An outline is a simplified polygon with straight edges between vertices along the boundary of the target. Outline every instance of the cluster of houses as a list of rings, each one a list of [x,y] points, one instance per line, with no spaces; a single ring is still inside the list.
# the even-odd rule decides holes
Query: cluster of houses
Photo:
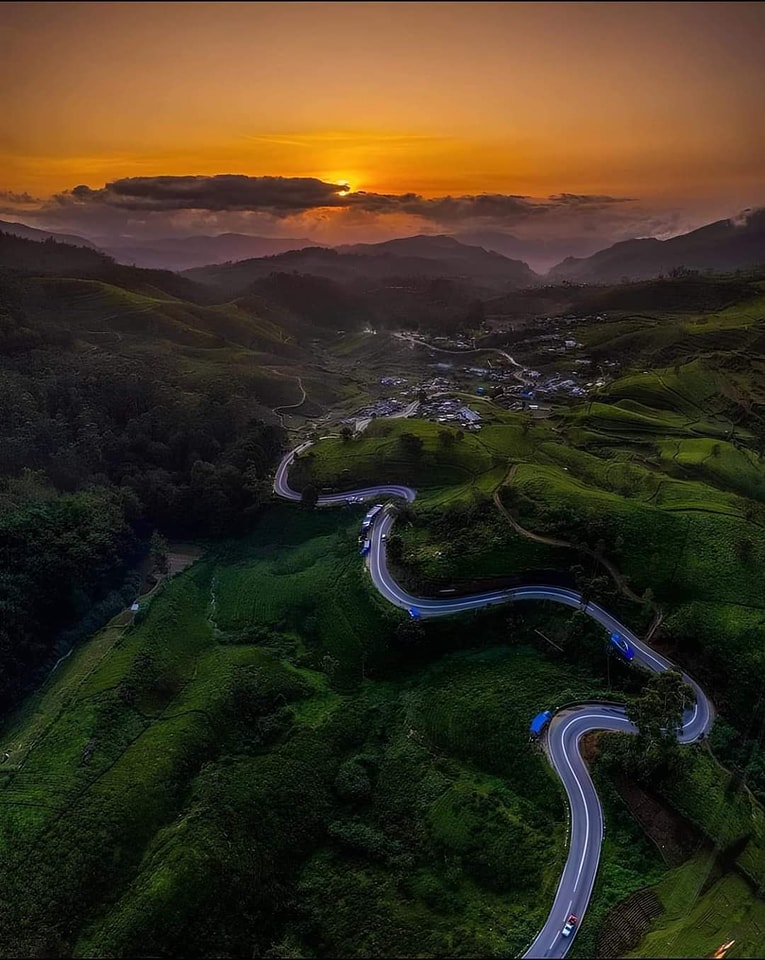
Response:
[[[435,399],[421,404],[419,414],[421,416],[439,423],[457,423],[473,431],[480,430],[481,415],[477,411],[473,410],[461,400],[454,398],[446,398],[442,399]]]
[[[357,412],[352,416],[347,418],[342,421],[343,424],[354,424],[358,421],[368,419],[374,417],[380,417],[389,416],[402,410],[406,406],[403,401],[393,398],[383,398],[365,407]]]

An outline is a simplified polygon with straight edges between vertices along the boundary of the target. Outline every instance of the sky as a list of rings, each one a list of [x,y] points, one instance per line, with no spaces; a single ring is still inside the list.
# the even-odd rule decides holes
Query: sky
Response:
[[[630,236],[667,236],[765,204],[765,3],[4,3],[0,15],[0,217],[95,238],[164,236],[235,231],[271,236],[307,237],[326,243],[365,241],[415,233],[507,233],[551,253],[589,251]]]

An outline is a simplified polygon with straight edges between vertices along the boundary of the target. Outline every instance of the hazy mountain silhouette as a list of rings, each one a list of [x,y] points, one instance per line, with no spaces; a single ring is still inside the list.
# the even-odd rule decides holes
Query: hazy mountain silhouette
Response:
[[[667,240],[653,238],[635,239],[621,242],[585,258],[568,257],[549,271],[546,277],[552,281],[565,280],[586,283],[613,283],[624,279],[645,279],[683,267],[690,269],[723,272],[765,263],[765,207],[751,212],[740,218],[717,221],[693,231]]]
[[[103,247],[120,261],[138,266],[181,271],[206,265],[274,255],[310,246],[316,242],[306,238],[273,238],[235,233],[215,235],[199,235],[184,237],[169,237],[153,239],[142,239],[128,238],[103,242]]]
[[[481,248],[464,244],[451,237],[426,235],[398,239],[376,244],[356,244],[336,248],[312,247],[275,256],[189,270],[186,275],[197,281],[217,286],[231,293],[241,292],[256,280],[275,272],[309,274],[325,277],[343,283],[373,279],[380,280],[393,277],[440,277],[464,280],[493,290],[523,286],[538,282],[538,276],[524,263]]]
[[[77,235],[65,234],[34,228],[22,223],[0,220],[0,232],[14,235],[26,239],[40,242],[49,239],[66,244],[97,249],[97,245],[87,239]]]

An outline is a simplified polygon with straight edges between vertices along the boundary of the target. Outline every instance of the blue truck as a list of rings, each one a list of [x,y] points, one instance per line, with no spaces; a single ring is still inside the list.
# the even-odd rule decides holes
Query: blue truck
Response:
[[[532,736],[536,738],[542,735],[542,734],[552,718],[552,711],[546,710],[535,716],[530,725],[530,732]]]
[[[375,504],[366,514],[361,525],[362,532],[367,531],[373,524],[377,516],[383,508],[383,504]]]
[[[371,545],[369,539],[364,539],[360,547],[359,553],[362,557],[365,556],[369,553]]]

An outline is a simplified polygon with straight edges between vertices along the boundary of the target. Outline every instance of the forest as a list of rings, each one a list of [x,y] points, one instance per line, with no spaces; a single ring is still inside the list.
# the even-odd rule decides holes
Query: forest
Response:
[[[74,626],[90,611],[87,633],[101,625],[135,596],[134,577],[127,579],[147,551],[148,540],[155,529],[170,537],[206,537],[229,533],[253,517],[264,498],[264,482],[283,444],[281,426],[266,422],[249,383],[200,364],[193,371],[174,347],[137,327],[132,336],[101,342],[88,331],[89,318],[82,300],[73,310],[65,282],[39,279],[40,272],[67,272],[92,280],[105,275],[111,283],[105,288],[129,296],[162,283],[167,297],[192,284],[171,274],[120,267],[96,251],[47,242],[42,244],[4,235],[0,237],[0,620],[0,701],[10,707],[69,646]],[[93,605],[102,612],[93,622]],[[120,279],[130,287],[113,287]]]

